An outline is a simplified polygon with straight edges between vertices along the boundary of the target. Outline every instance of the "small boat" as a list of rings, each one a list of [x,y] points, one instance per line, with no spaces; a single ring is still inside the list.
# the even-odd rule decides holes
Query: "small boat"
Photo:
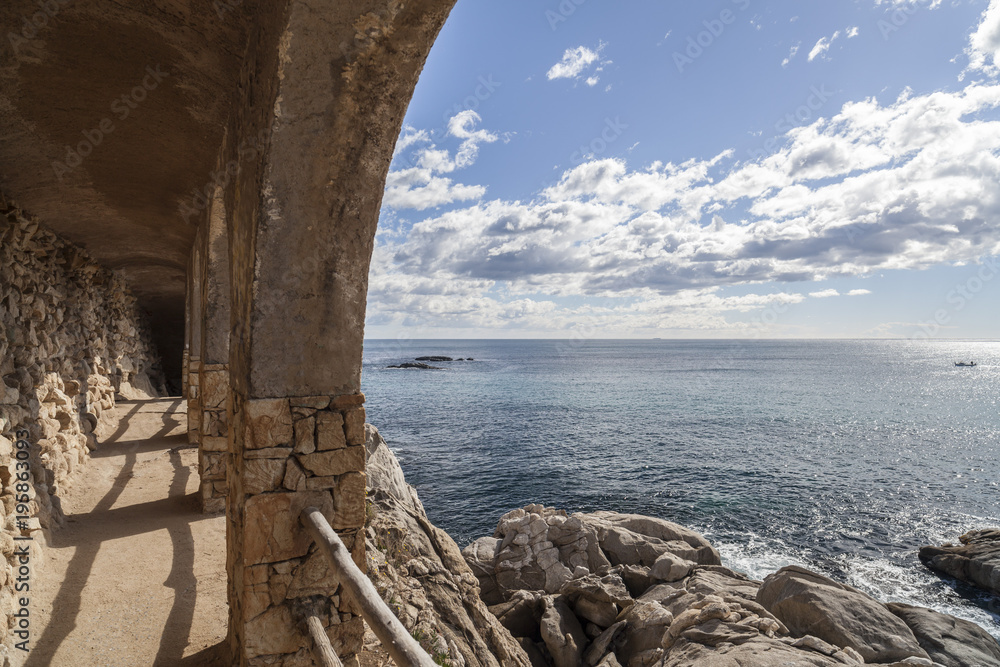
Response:
[[[972,362],[955,362],[955,366],[958,367],[974,367],[977,365],[975,361],[970,361]]]

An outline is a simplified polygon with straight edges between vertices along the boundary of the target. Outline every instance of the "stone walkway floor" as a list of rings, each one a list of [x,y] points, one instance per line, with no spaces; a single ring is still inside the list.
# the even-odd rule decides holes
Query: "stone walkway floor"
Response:
[[[179,397],[118,405],[121,423],[116,433],[92,453],[92,460],[74,474],[73,487],[60,496],[68,520],[64,528],[54,530],[32,589],[31,609],[36,622],[27,667],[57,667],[177,665],[188,667],[224,664],[219,656],[227,625],[224,516],[202,516],[198,506],[197,450],[186,443],[184,402]]]

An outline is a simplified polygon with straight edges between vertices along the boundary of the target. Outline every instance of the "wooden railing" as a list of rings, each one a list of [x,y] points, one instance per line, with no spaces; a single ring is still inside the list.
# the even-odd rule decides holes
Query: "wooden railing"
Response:
[[[303,510],[300,519],[327,557],[340,581],[342,592],[350,596],[360,610],[363,617],[398,667],[435,667],[435,663],[392,612],[378,594],[372,583],[354,562],[349,551],[317,507],[310,507]],[[341,663],[333,650],[319,618],[313,615],[305,619],[307,628],[314,644],[314,657],[322,667],[340,667]]]

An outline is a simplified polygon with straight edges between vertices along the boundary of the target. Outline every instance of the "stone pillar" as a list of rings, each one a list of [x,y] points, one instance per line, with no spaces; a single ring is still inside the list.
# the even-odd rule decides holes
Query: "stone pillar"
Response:
[[[200,427],[199,468],[201,483],[200,495],[203,513],[224,511],[228,489],[226,475],[228,451],[229,368],[228,364],[231,302],[228,233],[222,189],[217,187],[210,206],[203,263],[202,301],[204,308],[202,339],[202,357],[199,375],[200,391],[199,401],[202,412]]]
[[[429,49],[455,0],[353,0],[337,3],[308,0],[285,0],[258,7],[239,86],[246,98],[227,131],[229,163],[239,163],[226,192],[231,247],[232,309],[230,348],[231,397],[227,524],[231,648],[238,663],[245,667],[310,665],[309,641],[296,622],[296,609],[306,604],[316,605],[336,650],[346,662],[361,648],[362,623],[299,520],[304,507],[318,506],[364,568],[365,485],[364,412],[360,381],[368,272],[384,184],[403,116]]]
[[[191,270],[192,257],[189,257],[186,275],[185,318],[185,338],[182,358],[181,375],[181,392],[182,398],[187,399],[188,393],[188,377],[189,357],[190,333],[192,325],[191,308],[191,302],[193,286],[193,274]]]
[[[294,614],[295,604],[316,604],[319,609],[336,652],[342,657],[360,650],[364,631],[359,612],[342,597],[326,559],[299,522],[299,515],[305,507],[317,506],[336,529],[361,569],[365,567],[364,534],[365,510],[365,451],[363,395],[356,395],[266,399],[236,399],[234,429],[244,444],[234,457],[232,500],[243,508],[233,528],[239,549],[237,569],[241,577],[230,603],[240,626],[235,629],[245,665],[308,664],[309,640],[299,631]]]
[[[200,399],[200,380],[203,322],[202,289],[203,278],[204,226],[199,231],[192,249],[189,272],[191,276],[192,291],[190,297],[190,338],[188,351],[187,392],[188,441],[191,444],[199,444],[202,414]]]

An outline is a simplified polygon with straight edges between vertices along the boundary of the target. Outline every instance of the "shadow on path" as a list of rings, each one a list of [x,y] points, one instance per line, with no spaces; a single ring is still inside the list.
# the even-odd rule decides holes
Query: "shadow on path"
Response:
[[[168,530],[173,542],[173,567],[166,584],[175,590],[174,603],[163,634],[156,664],[179,664],[192,626],[196,594],[196,581],[193,570],[194,558],[191,522],[206,517],[200,513],[195,495],[184,496],[190,472],[181,462],[178,450],[187,446],[184,437],[167,436],[182,423],[174,415],[183,402],[178,398],[163,408],[161,429],[151,437],[132,441],[120,441],[131,421],[146,402],[134,404],[122,418],[118,430],[99,448],[102,456],[125,455],[123,465],[107,494],[98,502],[91,512],[70,517],[77,525],[53,534],[52,546],[59,547],[76,545],[76,549],[66,569],[64,581],[52,603],[50,621],[25,662],[25,667],[46,667],[66,639],[76,627],[81,608],[81,599],[103,541],[163,529]],[[176,472],[166,499],[122,508],[112,509],[133,476],[139,453],[167,450]],[[159,521],[148,521],[151,508],[169,506],[173,515]],[[96,537],[94,527],[102,527],[100,540]]]

